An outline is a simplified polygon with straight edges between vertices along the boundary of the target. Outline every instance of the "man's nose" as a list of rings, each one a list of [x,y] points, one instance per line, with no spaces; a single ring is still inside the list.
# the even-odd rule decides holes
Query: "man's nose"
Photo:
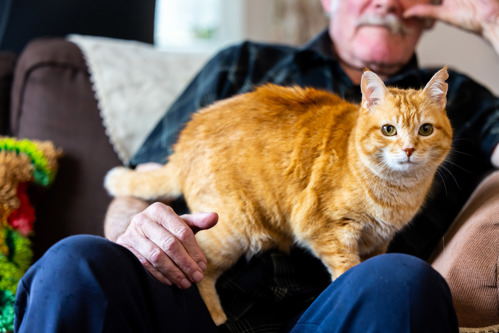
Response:
[[[397,15],[401,15],[402,14],[402,10],[401,1],[399,0],[373,0],[373,4],[376,11],[381,14],[386,13],[384,14],[389,13]]]

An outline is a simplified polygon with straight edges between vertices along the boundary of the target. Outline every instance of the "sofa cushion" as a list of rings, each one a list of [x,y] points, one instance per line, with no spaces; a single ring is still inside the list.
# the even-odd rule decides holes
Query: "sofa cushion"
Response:
[[[499,332],[499,293],[498,289],[499,269],[499,171],[495,171],[480,184],[462,210],[453,224],[443,238],[432,259],[432,266],[443,275],[450,287],[460,326],[467,328],[465,332]],[[475,331],[471,328],[483,328]],[[482,329],[487,326],[487,330]]]

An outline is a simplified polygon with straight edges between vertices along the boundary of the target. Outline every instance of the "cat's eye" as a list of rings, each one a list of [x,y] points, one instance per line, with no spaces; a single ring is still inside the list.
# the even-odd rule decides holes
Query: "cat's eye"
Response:
[[[419,134],[423,136],[428,136],[432,134],[434,129],[433,126],[433,125],[426,123],[421,126],[419,130]]]
[[[395,126],[386,124],[388,125],[382,125],[382,133],[386,136],[393,136],[397,134],[397,130]]]

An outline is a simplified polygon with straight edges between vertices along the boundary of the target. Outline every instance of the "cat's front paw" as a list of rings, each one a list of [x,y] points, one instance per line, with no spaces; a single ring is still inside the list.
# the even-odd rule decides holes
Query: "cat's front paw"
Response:
[[[108,171],[104,179],[104,186],[108,193],[112,196],[126,196],[131,194],[127,190],[127,176],[134,171],[124,167],[116,167]]]

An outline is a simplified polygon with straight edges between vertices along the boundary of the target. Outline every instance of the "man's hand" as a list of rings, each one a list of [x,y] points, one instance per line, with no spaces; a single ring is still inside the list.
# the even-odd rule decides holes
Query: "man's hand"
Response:
[[[203,272],[207,264],[205,256],[194,237],[195,232],[213,227],[218,222],[218,215],[214,213],[202,213],[178,216],[171,207],[160,203],[154,203],[142,212],[134,216],[126,231],[117,239],[117,243],[129,249],[158,280],[168,285],[174,284],[180,288],[186,289],[190,287],[192,283],[198,283],[203,277]]]
[[[499,0],[443,0],[442,5],[437,5],[423,4],[415,5],[407,9],[404,14],[404,18],[416,17],[437,19],[465,30],[479,34],[486,38],[494,47],[499,54]]]

